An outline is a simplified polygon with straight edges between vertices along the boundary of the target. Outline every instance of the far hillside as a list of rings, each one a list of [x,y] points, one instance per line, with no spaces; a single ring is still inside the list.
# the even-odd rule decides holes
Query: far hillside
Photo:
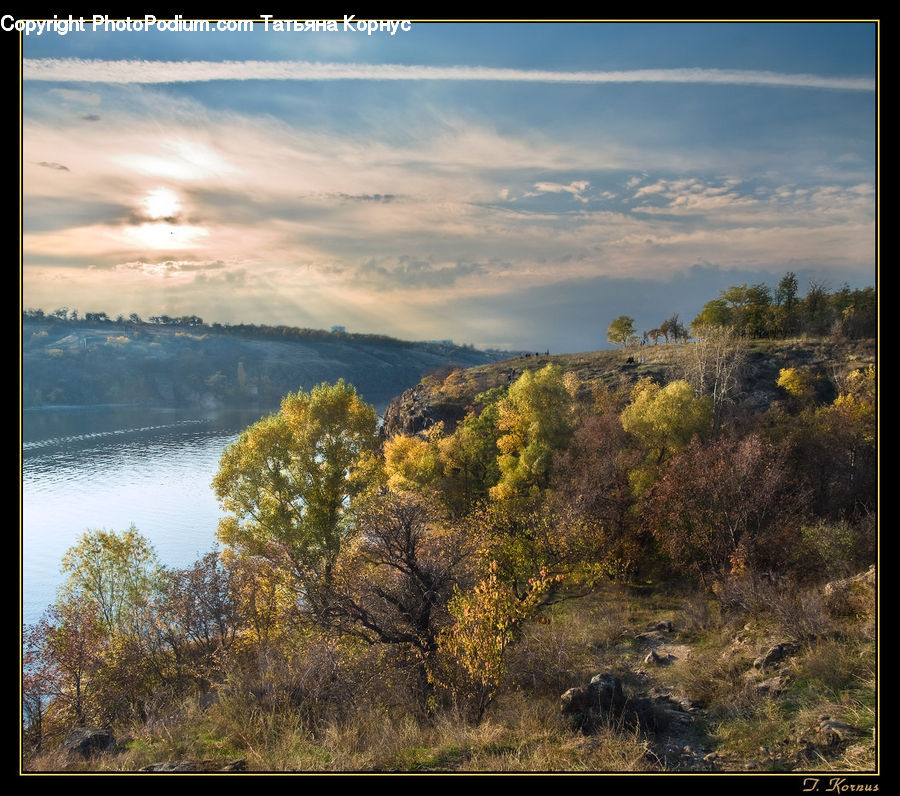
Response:
[[[205,325],[199,317],[112,321],[102,313],[89,313],[81,320],[29,311],[23,319],[23,404],[25,408],[113,404],[207,408],[275,406],[285,394],[326,381],[333,382],[341,378],[355,385],[368,402],[381,405],[431,371],[449,366],[471,367],[509,356],[507,352],[486,352],[445,342],[410,342],[383,336],[280,327]]]

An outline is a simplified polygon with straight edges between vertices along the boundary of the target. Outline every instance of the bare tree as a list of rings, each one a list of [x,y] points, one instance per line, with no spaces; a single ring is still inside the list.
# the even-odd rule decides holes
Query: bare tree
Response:
[[[747,358],[747,342],[731,327],[699,325],[692,329],[697,339],[686,362],[685,369],[685,377],[691,385],[698,396],[709,395],[713,401],[715,426],[719,426],[724,408],[730,403],[739,386],[741,374]]]

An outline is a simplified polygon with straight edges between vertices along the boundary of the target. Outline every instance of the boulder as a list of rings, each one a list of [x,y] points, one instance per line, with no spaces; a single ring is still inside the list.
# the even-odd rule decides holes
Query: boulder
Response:
[[[865,734],[866,730],[825,716],[821,719],[817,728],[817,737],[820,742],[829,747],[833,747],[857,738]]]
[[[626,727],[638,726],[644,729],[656,729],[659,723],[656,709],[653,700],[643,697],[626,698],[621,681],[616,677],[608,673],[595,675],[588,686],[570,688],[561,697],[561,712],[569,721],[572,727],[588,732],[603,724],[613,721]]]
[[[69,733],[62,744],[62,748],[68,756],[89,759],[97,753],[112,749],[115,745],[114,735],[110,730],[95,728],[78,728]]]
[[[754,661],[753,666],[757,669],[765,669],[781,661],[785,658],[797,654],[799,647],[798,643],[788,641],[778,643],[771,647]]]
[[[833,614],[864,616],[874,614],[875,605],[876,570],[873,564],[867,571],[854,576],[830,582],[823,589],[824,600],[827,607]]]

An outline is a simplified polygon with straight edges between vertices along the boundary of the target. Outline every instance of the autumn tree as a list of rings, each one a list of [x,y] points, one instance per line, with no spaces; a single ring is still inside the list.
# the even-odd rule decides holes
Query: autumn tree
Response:
[[[431,677],[453,693],[457,701],[467,705],[470,716],[476,723],[481,721],[487,708],[498,693],[505,674],[505,652],[514,641],[523,622],[535,612],[543,595],[558,579],[542,573],[530,580],[524,597],[517,597],[498,575],[498,567],[495,561],[490,566],[485,577],[468,592],[456,589],[447,609],[454,620],[439,635],[439,647],[444,656],[440,668],[432,665],[429,671]]]
[[[357,513],[357,532],[352,541],[347,542],[336,560],[331,579],[319,582],[305,591],[308,609],[317,623],[372,645],[384,645],[407,656],[412,663],[419,705],[426,709],[431,688],[428,678],[428,667],[438,645],[438,633],[448,622],[446,605],[458,576],[458,567],[468,552],[467,540],[439,528],[427,503],[416,495],[389,493],[370,497]]]
[[[739,572],[748,567],[765,568],[773,562],[784,562],[786,549],[799,540],[798,520],[804,508],[804,497],[790,480],[783,453],[753,435],[740,440],[721,439],[707,444],[697,438],[661,468],[658,481],[644,494],[641,503],[641,517],[672,562],[679,567],[689,569],[705,583]],[[793,529],[795,537],[783,537]]]
[[[554,454],[568,445],[572,431],[572,397],[561,369],[557,366],[549,365],[539,371],[525,371],[509,389],[507,395],[498,404],[498,425],[501,435],[497,441],[500,482],[489,491],[492,498],[501,500],[537,492],[547,486]]]
[[[832,404],[820,407],[793,429],[797,466],[814,492],[816,510],[819,515],[833,519],[860,517],[875,511],[877,491],[877,383],[875,366],[854,370],[842,380],[839,394]]]
[[[220,521],[218,536],[222,542],[246,555],[262,557],[291,572],[301,593],[305,585],[321,577],[328,578],[343,541],[352,530],[349,511],[352,501],[370,486],[379,466],[375,458],[378,442],[375,410],[358,397],[354,388],[341,380],[336,385],[321,384],[309,393],[301,391],[283,398],[280,412],[263,419],[243,432],[236,442],[225,450],[213,486],[222,506],[231,515]]]
[[[99,679],[95,676],[103,664],[103,656],[110,637],[94,602],[77,593],[60,600],[46,610],[38,622],[26,629],[23,681],[25,709],[29,712],[33,730],[41,734],[45,732],[43,718],[52,699],[55,719],[66,727],[73,725],[84,726],[97,719]]]
[[[665,460],[688,444],[695,435],[704,435],[709,431],[712,419],[712,403],[708,398],[695,396],[689,384],[684,380],[673,381],[663,387],[644,377],[633,388],[631,402],[623,411],[620,417],[623,429],[634,437],[638,444],[640,461],[629,473],[629,480],[636,496],[641,494],[653,483],[658,468]]]
[[[428,437],[401,434],[397,434],[385,441],[383,454],[388,487],[395,491],[418,491],[429,493],[433,491],[435,483],[442,475],[442,467],[437,441],[441,435],[442,424],[430,427]]]
[[[231,572],[225,567],[218,552],[212,550],[189,567],[166,572],[155,625],[161,641],[168,647],[172,654],[176,677],[185,673],[202,681],[213,666],[216,655],[230,647],[235,640],[240,624],[238,605],[236,599],[236,584]]]
[[[556,456],[553,469],[551,503],[560,518],[573,513],[594,531],[581,541],[593,544],[593,551],[584,550],[594,564],[614,576],[625,576],[634,568],[640,555],[640,544],[634,539],[632,514],[633,496],[621,455],[629,442],[614,406],[599,413],[587,416],[576,429],[570,445]]]
[[[747,357],[747,343],[732,327],[714,324],[700,324],[695,322],[692,330],[696,340],[690,347],[685,362],[685,376],[698,396],[708,396],[712,401],[714,426],[718,426],[722,420],[725,409],[733,400],[739,388]]]
[[[611,343],[624,346],[631,337],[635,335],[635,322],[633,318],[624,315],[618,317],[611,322],[608,328],[607,334],[607,338]]]
[[[62,571],[66,578],[62,591],[64,598],[79,595],[92,604],[98,617],[111,633],[132,633],[142,620],[142,610],[158,592],[161,582],[161,569],[151,543],[133,526],[121,533],[104,530],[87,531],[63,556]]]
[[[807,369],[798,367],[781,368],[776,384],[781,388],[801,407],[813,404],[816,397],[816,387],[814,375]]]

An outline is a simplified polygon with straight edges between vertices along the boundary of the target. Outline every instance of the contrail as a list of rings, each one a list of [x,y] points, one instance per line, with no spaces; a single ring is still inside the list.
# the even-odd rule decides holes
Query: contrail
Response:
[[[833,77],[810,74],[796,74],[765,71],[688,68],[609,71],[562,71],[462,66],[332,63],[293,61],[174,61],[63,59],[23,59],[23,80],[126,84],[149,84],[224,81],[268,80],[289,81],[328,81],[345,80],[394,81],[431,80],[590,84],[658,83],[762,86],[786,88],[875,91],[874,79],[866,77]]]

